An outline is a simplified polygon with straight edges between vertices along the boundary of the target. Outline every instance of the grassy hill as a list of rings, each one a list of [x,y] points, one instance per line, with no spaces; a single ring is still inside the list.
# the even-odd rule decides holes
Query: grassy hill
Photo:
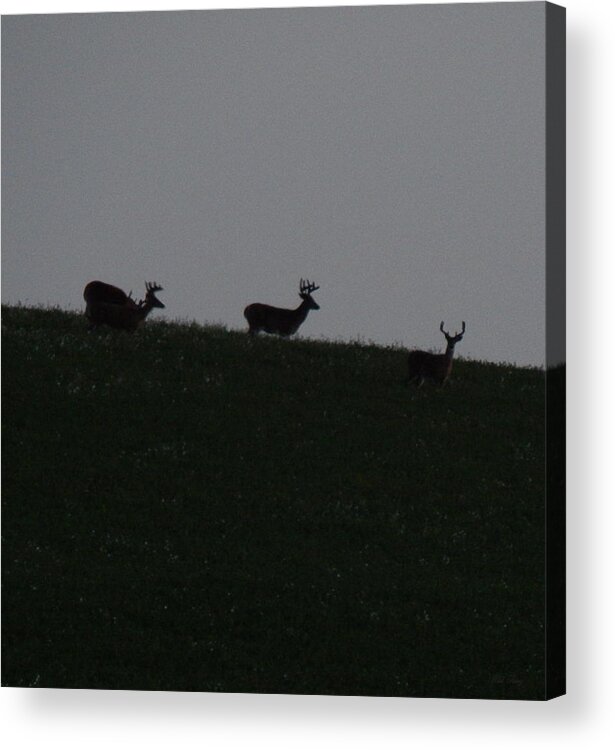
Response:
[[[426,384],[419,390],[404,384],[406,352],[393,348],[250,336],[222,329],[149,321],[139,333],[88,332],[82,316],[57,310],[3,307],[3,685],[20,686],[518,698],[541,698],[544,693],[544,371],[458,360],[444,389]]]

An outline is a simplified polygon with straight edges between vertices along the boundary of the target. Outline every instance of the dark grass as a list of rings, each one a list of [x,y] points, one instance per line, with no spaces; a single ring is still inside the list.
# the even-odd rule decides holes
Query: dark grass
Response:
[[[151,321],[135,335],[112,331],[87,333],[83,317],[57,310],[3,307],[3,684],[12,686],[542,699],[544,695],[544,371],[458,360],[444,389],[426,385],[419,390],[404,384],[406,355],[401,349],[248,336],[222,329]]]

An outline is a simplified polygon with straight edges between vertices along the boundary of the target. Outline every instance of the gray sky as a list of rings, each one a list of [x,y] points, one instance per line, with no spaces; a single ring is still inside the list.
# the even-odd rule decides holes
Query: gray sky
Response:
[[[500,3],[494,4],[24,16],[2,18],[3,158],[2,300],[83,309],[82,289],[90,279],[108,280],[142,297],[144,279],[161,282],[167,316],[244,328],[243,307],[254,301],[295,308],[300,276],[312,279],[322,288],[314,295],[322,309],[311,313],[300,331],[304,336],[364,340],[440,349],[445,342],[438,330],[441,319],[450,331],[468,323],[459,355],[495,361],[544,365],[545,253],[545,3]]]

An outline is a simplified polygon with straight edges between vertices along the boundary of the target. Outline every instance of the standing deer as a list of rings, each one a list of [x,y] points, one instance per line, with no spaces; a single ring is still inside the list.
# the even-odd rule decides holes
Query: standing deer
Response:
[[[155,293],[162,290],[162,286],[146,281],[146,297],[138,302],[132,299],[131,292],[128,296],[118,287],[99,281],[92,281],[86,285],[83,296],[86,302],[86,316],[90,322],[90,330],[102,325],[107,325],[111,327],[131,331],[136,330],[142,323],[154,307],[164,309],[165,305],[157,298]]]
[[[436,354],[415,349],[408,354],[409,382],[415,382],[420,387],[426,378],[438,384],[443,385],[450,376],[455,346],[462,339],[465,332],[465,322],[462,322],[462,331],[452,336],[443,329],[444,323],[441,321],[440,330],[447,339],[447,347],[444,354]]]
[[[254,303],[247,306],[244,311],[244,315],[249,325],[249,333],[253,335],[262,330],[282,336],[289,336],[295,333],[306,318],[310,310],[319,310],[319,306],[310,295],[320,287],[301,278],[299,295],[303,300],[297,309],[279,308],[259,303]]]

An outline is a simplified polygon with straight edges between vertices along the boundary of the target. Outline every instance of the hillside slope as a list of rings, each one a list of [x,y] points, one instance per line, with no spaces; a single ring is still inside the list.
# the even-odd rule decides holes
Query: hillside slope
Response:
[[[83,317],[62,311],[3,307],[3,684],[60,687],[518,698],[541,698],[544,691],[544,371],[458,360],[446,387],[404,385],[406,353],[391,348],[250,336],[222,329],[150,321],[135,335],[112,331],[87,333]]]

